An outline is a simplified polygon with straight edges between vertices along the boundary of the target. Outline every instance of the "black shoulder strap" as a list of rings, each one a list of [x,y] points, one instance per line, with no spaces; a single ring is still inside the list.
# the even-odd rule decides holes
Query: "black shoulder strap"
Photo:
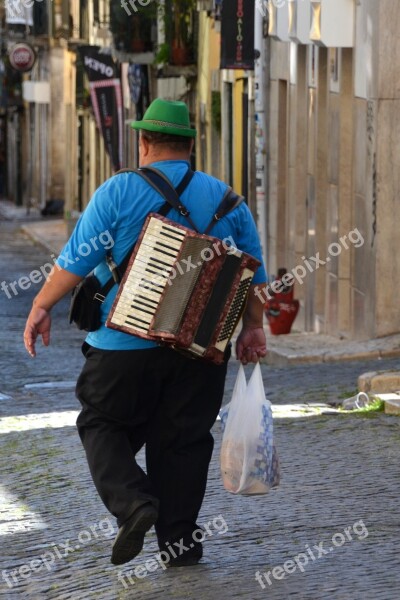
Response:
[[[208,234],[217,222],[238,206],[244,201],[244,197],[237,194],[229,187],[226,191],[214,215],[209,224],[203,234]]]
[[[175,189],[176,193],[180,197],[186,189],[190,183],[195,173],[190,167],[189,167],[184,177],[183,177],[181,181]]]
[[[176,188],[173,187],[171,183],[161,172],[154,168],[148,167],[140,167],[142,168],[135,169],[125,168],[121,169],[114,174],[114,176],[120,174],[130,172],[136,173],[142,176],[144,171],[149,171],[160,176],[173,188],[177,195],[179,197],[182,195],[190,183],[195,173],[189,166],[184,176]],[[164,214],[164,210],[169,211],[171,207],[170,202],[166,202],[157,212],[160,214]],[[154,188],[156,186],[151,183],[146,179]],[[157,190],[160,194],[160,191],[157,187]]]
[[[193,171],[189,170],[179,185],[180,189],[180,194],[178,194],[178,189],[175,189],[169,179],[160,171],[152,167],[141,167],[137,171],[159,194],[163,196],[167,203],[177,210],[188,222],[193,229],[197,232],[199,231],[190,216],[190,213],[180,200],[179,196],[187,186],[194,175]]]
[[[176,188],[173,188],[171,183],[167,180],[170,187],[178,197],[178,201],[180,205],[179,197],[185,190],[188,186],[194,175],[194,172],[189,167],[186,173]],[[127,268],[130,257],[136,244],[136,241],[131,248],[130,248],[122,261],[116,268],[117,279],[120,281]],[[105,298],[110,291],[118,281],[117,282],[112,276],[102,287],[99,293]],[[118,171],[115,175],[127,172],[133,172],[139,174],[155,188],[160,193],[159,189],[145,177],[143,177],[143,173],[138,169],[133,169],[125,168]],[[171,208],[171,203],[167,199],[166,201],[157,212],[159,214],[165,217]],[[147,167],[143,169],[154,171],[148,167]],[[161,173],[158,170],[157,173]]]

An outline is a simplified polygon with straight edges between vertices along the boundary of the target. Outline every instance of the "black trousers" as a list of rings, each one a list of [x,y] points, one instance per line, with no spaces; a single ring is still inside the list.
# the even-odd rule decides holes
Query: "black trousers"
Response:
[[[156,530],[160,547],[167,541],[185,537],[197,528],[196,521],[205,493],[209,465],[213,448],[213,440],[210,430],[215,421],[222,402],[227,364],[219,366],[188,358],[168,348],[125,351],[113,351],[99,350],[85,345],[86,362],[77,383],[76,394],[83,407],[77,419],[78,431],[85,450],[93,481],[104,504],[116,518],[119,526],[141,505],[150,502],[159,508]],[[146,444],[146,460],[147,474],[136,464],[135,455]]]

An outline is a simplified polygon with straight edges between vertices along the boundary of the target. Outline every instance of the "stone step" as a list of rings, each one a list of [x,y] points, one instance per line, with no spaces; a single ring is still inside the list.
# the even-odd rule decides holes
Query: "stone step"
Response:
[[[378,393],[374,394],[374,398],[378,398],[384,402],[384,410],[386,414],[395,415],[400,415],[400,391],[394,393]]]
[[[395,392],[400,389],[400,371],[375,371],[373,372],[368,372],[361,375],[358,379],[358,387],[360,392],[373,393],[373,394],[380,393],[388,393]]]
[[[400,395],[398,399],[388,400],[385,401],[385,412],[386,414],[395,415],[400,415]]]

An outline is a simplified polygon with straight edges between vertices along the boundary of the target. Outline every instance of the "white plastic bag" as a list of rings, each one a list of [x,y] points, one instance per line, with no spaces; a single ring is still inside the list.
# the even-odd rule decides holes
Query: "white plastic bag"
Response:
[[[266,398],[262,378],[260,365],[258,362],[247,385],[243,365],[240,366],[230,403],[222,409],[220,414],[223,432],[220,461],[223,483],[226,490],[235,494],[247,495],[266,494],[270,489],[279,485],[280,477],[278,456],[273,439],[273,422],[271,404]]]

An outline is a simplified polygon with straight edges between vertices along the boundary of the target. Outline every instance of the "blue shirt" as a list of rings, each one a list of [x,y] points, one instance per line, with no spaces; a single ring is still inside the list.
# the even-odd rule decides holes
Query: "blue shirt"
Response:
[[[110,272],[105,260],[106,253],[111,247],[114,261],[119,265],[137,238],[149,212],[157,212],[166,201],[137,173],[128,172],[113,176],[98,188],[78,221],[72,234],[57,260],[59,266],[79,276],[85,276],[93,270],[102,285],[110,278]],[[204,231],[212,218],[227,188],[226,184],[200,171],[196,171],[195,175],[181,197],[199,231]],[[214,225],[210,234],[223,240],[230,237],[237,248],[250,254],[262,262],[262,254],[255,224],[247,204],[243,203]],[[153,342],[107,328],[104,324],[118,290],[117,284],[108,294],[101,308],[102,325],[97,331],[89,333],[86,339],[87,343],[97,348],[108,350],[141,349],[154,347],[158,345]],[[178,185],[187,171],[189,163],[183,160],[158,161],[152,165],[164,173],[174,186]],[[172,208],[168,214],[168,218],[185,226],[189,226],[185,218]],[[254,284],[266,282],[266,270],[261,266],[256,272],[253,280]]]

